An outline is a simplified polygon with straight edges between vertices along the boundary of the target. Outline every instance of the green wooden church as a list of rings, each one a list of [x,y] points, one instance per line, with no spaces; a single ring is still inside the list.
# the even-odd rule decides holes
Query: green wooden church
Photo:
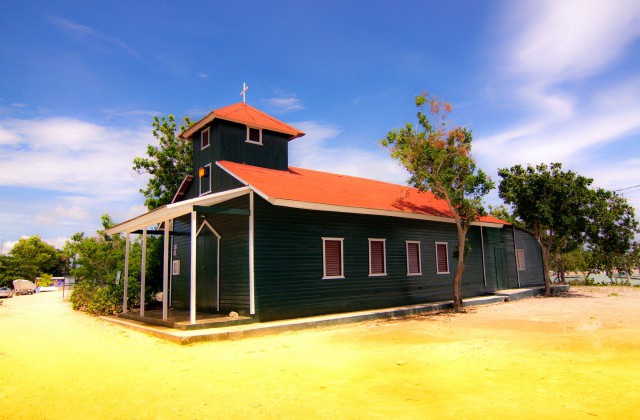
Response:
[[[164,237],[163,319],[167,319],[169,309],[188,311],[191,324],[196,324],[196,314],[236,312],[263,321],[432,302],[452,299],[452,284],[456,266],[453,254],[457,241],[455,223],[445,203],[429,193],[421,193],[409,187],[361,178],[292,167],[288,163],[288,143],[305,135],[300,131],[245,103],[241,102],[211,112],[179,136],[193,142],[194,173],[184,179],[172,203],[112,227],[107,233],[126,233],[128,251],[130,234],[141,231],[144,245],[149,227],[158,227]],[[491,216],[485,216],[469,228],[468,239],[472,248],[467,258],[462,287],[464,297],[485,295],[500,290],[544,285],[541,250],[530,234]],[[128,274],[125,267],[124,309]],[[144,316],[143,301],[139,315]]]

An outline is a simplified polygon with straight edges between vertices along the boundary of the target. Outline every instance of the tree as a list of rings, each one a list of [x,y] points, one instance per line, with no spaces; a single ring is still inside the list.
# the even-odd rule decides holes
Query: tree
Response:
[[[42,274],[49,274],[57,276],[64,274],[66,265],[62,253],[54,247],[41,240],[40,236],[33,236],[26,238],[21,238],[13,247],[8,256],[3,257],[0,263],[0,281],[6,285],[10,285],[12,280],[22,278],[36,282],[36,278]]]
[[[80,279],[91,281],[103,286],[115,279],[117,271],[122,271],[124,262],[124,239],[119,235],[108,236],[103,231],[98,231],[96,236],[86,238],[83,232],[75,233],[65,245],[64,252],[71,259],[73,259],[73,267],[71,270],[71,274]],[[101,218],[103,228],[106,229],[112,226],[113,222],[109,216],[105,214]]]
[[[523,223],[526,229],[532,232],[542,251],[545,285],[545,297],[550,293],[550,256],[554,246],[558,249],[565,248],[568,243],[582,243],[588,220],[587,213],[593,194],[589,187],[593,180],[581,176],[572,171],[562,171],[561,163],[553,163],[549,166],[542,164],[535,167],[528,165],[526,169],[520,165],[499,169],[498,173],[502,178],[499,187],[499,195],[506,203],[511,205],[515,214]]]
[[[135,157],[133,163],[133,169],[141,174],[146,173],[150,175],[146,188],[139,191],[146,197],[145,204],[150,210],[170,203],[185,176],[191,174],[193,170],[193,148],[191,142],[178,137],[177,126],[174,115],[160,118],[154,116],[152,135],[159,141],[159,146],[147,145],[147,157]],[[184,123],[180,128],[180,132],[185,130],[193,124],[188,117],[184,117]]]
[[[614,192],[598,189],[594,195],[594,201],[590,207],[591,213],[590,217],[591,223],[588,224],[587,234],[589,242],[589,249],[599,256],[599,260],[608,262],[607,267],[599,267],[605,271],[612,272],[621,266],[626,274],[627,282],[631,281],[629,271],[630,266],[628,254],[633,251],[633,239],[638,232],[638,223],[635,218],[634,208],[628,204],[626,199]]]
[[[453,283],[454,310],[460,311],[462,306],[461,281],[464,270],[464,258],[467,247],[466,234],[471,224],[487,213],[482,204],[482,199],[495,185],[482,170],[476,168],[476,164],[471,155],[472,133],[465,128],[457,126],[450,127],[447,118],[452,110],[450,104],[432,96],[425,92],[414,99],[417,107],[418,128],[408,122],[404,128],[391,130],[381,143],[390,150],[392,158],[400,162],[411,175],[408,183],[422,192],[429,191],[446,202],[455,221],[458,239],[457,254],[457,267]]]

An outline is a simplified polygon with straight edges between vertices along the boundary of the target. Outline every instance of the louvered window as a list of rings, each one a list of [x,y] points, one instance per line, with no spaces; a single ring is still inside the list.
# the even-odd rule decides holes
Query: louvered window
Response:
[[[516,249],[516,256],[517,270],[520,271],[524,271],[525,269],[525,262],[524,249]]]
[[[369,239],[370,268],[370,273],[368,274],[372,276],[377,275],[386,275],[386,270],[385,239]]]
[[[449,274],[448,251],[448,243],[440,243],[436,242],[436,265],[438,274]]]
[[[210,142],[210,130],[211,129],[207,128],[201,132],[201,149],[203,149],[209,146]]]
[[[258,144],[262,144],[262,130],[260,129],[249,127],[247,125],[247,142],[252,143]]]
[[[324,278],[343,278],[344,276],[343,269],[344,271],[343,260],[343,238],[323,238],[323,252]]]
[[[416,241],[406,241],[407,263],[407,275],[417,275],[421,274],[421,263],[420,246],[420,242]]]

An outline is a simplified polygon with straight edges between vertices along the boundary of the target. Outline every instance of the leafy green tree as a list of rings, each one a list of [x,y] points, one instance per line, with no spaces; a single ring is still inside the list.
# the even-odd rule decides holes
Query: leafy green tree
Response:
[[[613,192],[599,189],[595,192],[593,203],[590,208],[591,212],[591,222],[587,226],[587,235],[589,242],[589,247],[594,254],[601,254],[598,259],[602,262],[608,262],[607,267],[599,267],[610,272],[620,267],[624,269],[628,283],[631,279],[629,271],[630,267],[628,254],[632,251],[632,246],[635,235],[639,232],[634,210],[627,202],[625,198]]]
[[[83,232],[73,234],[71,238],[65,245],[64,252],[71,259],[73,259],[73,267],[71,270],[71,274],[80,279],[92,281],[102,286],[115,279],[117,271],[122,270],[124,262],[124,239],[119,235],[110,236],[105,234],[103,229],[96,236],[90,237],[85,237]],[[113,225],[113,222],[108,215],[103,215],[101,219],[104,230]]]
[[[408,123],[404,128],[391,130],[381,144],[389,149],[392,158],[398,161],[407,169],[411,176],[408,183],[422,192],[429,191],[446,202],[455,221],[458,239],[457,254],[457,267],[453,283],[454,310],[459,311],[462,306],[461,281],[464,270],[464,258],[467,247],[466,235],[471,224],[486,213],[481,200],[495,185],[482,170],[476,168],[476,164],[471,155],[472,135],[466,128],[449,125],[447,118],[451,111],[451,105],[426,93],[415,97],[417,109],[418,126]]]
[[[36,278],[42,274],[51,274],[57,276],[64,275],[66,266],[64,258],[61,252],[51,245],[41,240],[40,236],[32,236],[27,238],[21,238],[14,246],[8,256],[4,256],[1,261],[0,270],[0,281],[5,285],[9,286],[13,280],[23,278],[35,282]]]
[[[550,257],[553,249],[563,249],[569,243],[582,243],[588,222],[588,209],[594,195],[589,187],[593,180],[581,176],[572,171],[562,171],[561,163],[553,163],[549,166],[542,164],[535,167],[528,165],[526,169],[520,165],[499,169],[498,173],[502,178],[499,187],[499,196],[512,207],[517,218],[522,221],[526,229],[532,232],[541,249],[543,258],[545,286],[545,295],[548,296],[550,291]]]
[[[178,137],[177,125],[173,115],[160,118],[154,116],[152,135],[159,141],[159,145],[147,145],[147,157],[135,157],[133,163],[133,169],[141,174],[145,173],[150,175],[146,188],[139,191],[146,197],[145,204],[150,210],[170,203],[185,176],[191,174],[193,170],[193,148],[191,142]],[[184,123],[180,128],[180,133],[193,124],[188,117],[184,117]]]

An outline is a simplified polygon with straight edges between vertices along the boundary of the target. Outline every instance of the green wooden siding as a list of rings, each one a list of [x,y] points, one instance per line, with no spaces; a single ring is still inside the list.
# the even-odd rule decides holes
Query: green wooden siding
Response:
[[[283,170],[288,170],[288,135],[265,130],[262,131],[262,145],[246,143],[246,125],[216,119],[210,127],[210,146],[204,149],[200,149],[200,131],[193,136],[194,148],[194,181],[185,195],[185,199],[199,197],[199,184],[198,169],[211,163],[212,193],[242,187],[241,183],[217,166],[215,162],[223,160],[274,169]]]
[[[249,215],[222,213],[198,213],[198,228],[206,220],[221,237],[220,242],[220,286],[219,290],[220,312],[236,311],[245,314],[249,312],[249,262],[248,231]],[[172,258],[181,260],[181,274],[172,278],[172,306],[177,309],[188,309],[190,292],[190,215],[174,220],[174,243],[178,245],[177,255]],[[215,265],[211,261],[204,270],[198,270],[198,275],[196,279],[196,295],[198,311],[211,312],[215,310],[215,295],[213,291],[215,275]],[[226,210],[230,208],[249,210],[249,200],[246,195],[212,207]],[[198,254],[200,260],[204,257]],[[211,253],[218,251],[211,249]],[[202,264],[198,263],[199,269]]]
[[[519,229],[515,229],[516,241],[516,248],[524,249],[525,270],[521,270],[518,272],[520,277],[520,283],[521,287],[539,286],[544,285],[544,272],[542,260],[542,252],[535,238],[529,233]]]
[[[273,206],[256,195],[255,202],[255,264],[256,310],[260,321],[302,316],[452,299],[452,283],[458,262],[452,257],[457,244],[455,224],[431,222],[399,218],[301,210]],[[482,295],[485,291],[482,267],[479,227],[472,227],[468,236],[472,249],[466,260],[466,269],[461,283],[464,297]],[[344,238],[344,279],[323,279],[323,262],[322,237]],[[369,265],[368,238],[386,238],[387,276],[368,277]],[[422,276],[407,276],[405,240],[421,241]],[[450,274],[436,274],[435,242],[448,242]]]

